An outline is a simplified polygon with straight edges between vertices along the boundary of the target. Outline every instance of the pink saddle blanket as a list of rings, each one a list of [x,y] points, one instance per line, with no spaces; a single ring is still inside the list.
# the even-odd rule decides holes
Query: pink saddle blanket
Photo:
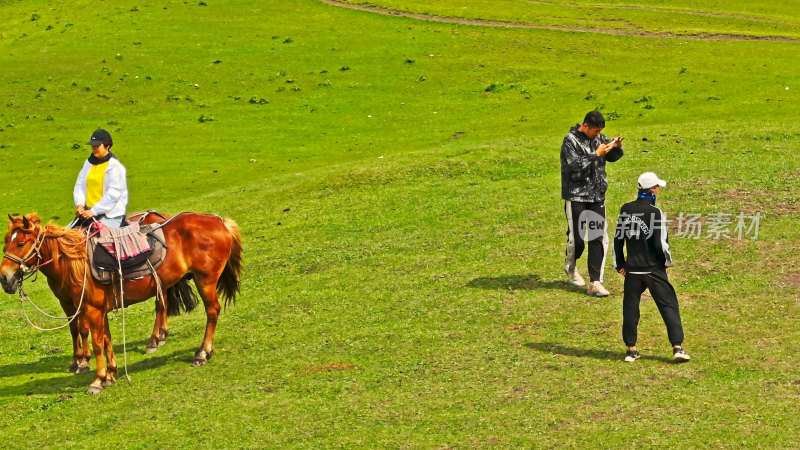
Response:
[[[151,250],[146,237],[140,231],[139,224],[135,223],[121,228],[110,228],[104,225],[100,230],[98,243],[104,247],[110,254],[115,256],[120,260],[124,260],[138,255]]]

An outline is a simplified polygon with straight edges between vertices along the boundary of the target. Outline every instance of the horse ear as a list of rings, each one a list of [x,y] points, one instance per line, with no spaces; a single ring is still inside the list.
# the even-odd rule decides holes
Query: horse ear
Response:
[[[25,229],[32,230],[41,223],[41,219],[39,217],[37,213],[31,213],[23,217],[23,228]]]
[[[8,217],[10,221],[11,222],[15,221],[14,220],[13,216],[10,214],[8,214]]]

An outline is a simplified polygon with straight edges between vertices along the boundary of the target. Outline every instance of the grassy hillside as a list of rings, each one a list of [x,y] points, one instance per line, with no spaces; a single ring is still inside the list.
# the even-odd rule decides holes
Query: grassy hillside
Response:
[[[93,375],[69,375],[68,332],[39,333],[27,326],[15,296],[0,295],[0,435],[5,442],[48,447],[114,445],[127,447],[518,446],[797,446],[798,348],[798,203],[797,42],[673,39],[434,23],[340,8],[311,0],[291,2],[75,2],[68,8],[37,1],[2,3],[0,95],[1,205],[7,212],[37,211],[63,225],[71,213],[71,187],[89,147],[83,145],[96,127],[109,128],[129,176],[132,209],[212,212],[237,219],[245,237],[245,267],[241,298],[219,318],[215,358],[203,369],[189,367],[206,321],[201,311],[170,319],[171,339],[156,355],[143,354],[154,316],[150,304],[126,310],[129,383],[122,380],[95,398],[83,394]],[[564,223],[557,150],[568,128],[597,107],[609,117],[607,134],[626,136],[626,157],[610,166],[609,211],[632,197],[637,174],[652,169],[670,183],[658,202],[668,214],[763,214],[757,239],[681,239],[672,223],[675,266],[670,272],[680,298],[691,363],[672,365],[664,327],[652,302],[643,304],[639,347],[645,358],[630,366],[621,362],[621,278],[606,267],[610,299],[594,299],[568,287],[563,274]],[[751,9],[719,3],[705,10],[760,18],[789,37],[798,19],[765,4]],[[418,12],[467,17],[477,2],[440,2],[428,12],[411,2],[371,3]],[[480,18],[519,21],[534,20],[492,1]],[[42,280],[25,286],[33,298],[54,313],[57,305]],[[112,333],[122,362],[122,316],[112,314]],[[714,18],[724,33],[743,33],[740,21]],[[613,12],[636,22],[645,12],[617,7]],[[671,2],[653,6],[676,10],[687,6]],[[544,2],[528,2],[532,8],[555,7]]]

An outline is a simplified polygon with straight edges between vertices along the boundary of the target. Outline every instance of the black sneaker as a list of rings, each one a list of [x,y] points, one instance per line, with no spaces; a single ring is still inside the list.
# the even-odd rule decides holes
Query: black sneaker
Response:
[[[624,360],[626,362],[633,362],[636,360],[641,358],[641,354],[636,350],[629,350],[626,352],[626,356]]]
[[[683,348],[679,347],[675,348],[673,348],[673,357],[676,362],[686,362],[690,360],[690,356],[685,352]]]

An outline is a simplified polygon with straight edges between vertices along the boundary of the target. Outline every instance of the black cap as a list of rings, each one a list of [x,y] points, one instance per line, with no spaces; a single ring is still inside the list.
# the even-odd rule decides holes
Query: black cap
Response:
[[[112,142],[111,136],[109,132],[103,129],[98,129],[94,131],[89,142],[87,142],[87,145],[95,146],[99,146],[101,144],[108,142]]]

